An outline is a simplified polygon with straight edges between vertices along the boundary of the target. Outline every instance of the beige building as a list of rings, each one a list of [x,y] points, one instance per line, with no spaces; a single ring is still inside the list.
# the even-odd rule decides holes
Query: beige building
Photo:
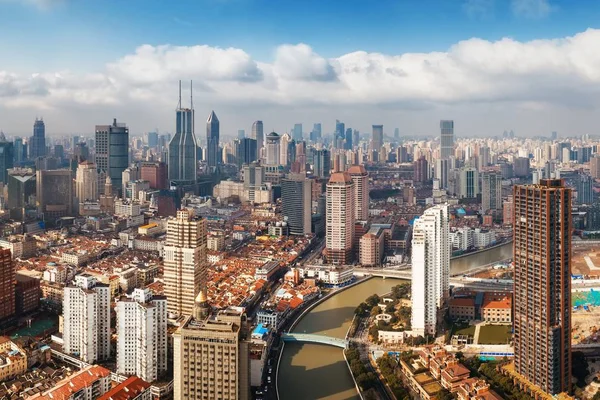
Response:
[[[353,165],[348,170],[352,180],[354,182],[355,204],[355,219],[361,221],[365,221],[368,219],[369,211],[369,175],[363,165]]]
[[[512,323],[512,307],[510,294],[500,294],[498,295],[489,293],[485,295],[483,303],[481,307],[481,316],[483,321],[497,323]]]
[[[195,297],[199,292],[206,275],[207,257],[207,223],[205,219],[194,217],[193,210],[177,210],[177,216],[168,221],[166,242],[164,248],[164,292],[167,298],[168,312],[172,316],[191,315],[193,310]]]
[[[25,351],[11,341],[8,337],[0,336],[0,382],[6,381],[24,374],[27,370],[27,357]]]
[[[360,238],[360,263],[364,266],[377,266],[381,265],[385,250],[385,238],[384,229],[377,227],[372,227],[367,233]]]
[[[90,201],[98,200],[99,196],[98,191],[98,174],[96,165],[88,160],[79,164],[76,174],[76,193],[77,201],[81,203],[87,200],[92,200]]]
[[[249,335],[246,324],[246,316],[238,309],[227,309],[214,316],[203,318],[198,311],[194,316],[188,317],[174,335],[174,398],[182,400],[206,400],[210,399],[233,400],[241,400],[250,399],[250,376],[249,343],[246,339]]]
[[[342,265],[351,263],[353,258],[352,249],[353,245],[355,221],[355,203],[354,184],[350,175],[346,172],[338,172],[332,174],[326,189],[326,254],[328,262],[332,264]]]
[[[13,259],[20,258],[28,258],[35,255],[37,248],[37,243],[36,239],[32,236],[28,234],[22,235],[14,235],[4,239],[0,240],[0,248],[10,249]]]

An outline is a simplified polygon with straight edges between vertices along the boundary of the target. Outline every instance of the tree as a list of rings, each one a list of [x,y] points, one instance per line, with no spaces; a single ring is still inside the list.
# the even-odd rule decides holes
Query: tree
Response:
[[[446,389],[444,387],[437,395],[437,400],[452,400],[453,398],[452,394]]]

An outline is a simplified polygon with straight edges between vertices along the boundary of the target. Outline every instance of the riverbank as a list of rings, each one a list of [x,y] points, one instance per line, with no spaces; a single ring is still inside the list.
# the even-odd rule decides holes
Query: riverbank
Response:
[[[512,238],[509,240],[505,241],[485,248],[455,256],[451,256],[451,260],[459,259],[474,255],[492,250],[496,248],[504,246],[513,242]]]

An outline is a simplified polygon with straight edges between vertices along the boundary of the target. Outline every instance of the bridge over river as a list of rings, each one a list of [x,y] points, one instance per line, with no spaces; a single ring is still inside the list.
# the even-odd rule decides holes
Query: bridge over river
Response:
[[[284,342],[294,342],[313,343],[329,345],[346,349],[348,346],[349,341],[345,339],[336,338],[323,335],[314,334],[294,333],[285,333],[280,336]]]

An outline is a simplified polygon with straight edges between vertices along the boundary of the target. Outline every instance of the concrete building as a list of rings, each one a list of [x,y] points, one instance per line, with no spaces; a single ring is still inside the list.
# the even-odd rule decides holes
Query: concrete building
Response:
[[[258,120],[253,123],[252,128],[252,138],[256,140],[257,153],[258,159],[261,159],[261,152],[264,145],[264,143],[263,122],[259,120]]]
[[[458,197],[461,198],[476,198],[479,193],[479,173],[476,168],[472,167],[464,167],[460,169]]]
[[[111,375],[110,370],[97,365],[91,365],[80,370],[56,383],[52,388],[42,393],[39,397],[35,397],[35,400],[95,400],[110,390],[111,386]]]
[[[8,207],[11,217],[17,219],[22,219],[24,215],[24,209],[28,206],[35,205],[34,199],[36,194],[36,174],[34,170],[29,168],[15,168],[8,171]]]
[[[0,248],[7,249],[11,251],[12,257],[14,259],[18,258],[25,259],[30,257],[36,254],[37,250],[37,240],[32,236],[28,234],[21,235],[14,235],[0,239]]]
[[[75,276],[75,281],[71,285],[64,287],[63,308],[63,342],[64,340],[63,351],[68,354],[76,356],[86,363],[94,363],[100,360],[107,360],[110,356],[110,289],[108,285],[100,283],[93,276],[86,274]]]
[[[165,296],[153,296],[149,289],[142,289],[136,288],[131,295],[125,295],[120,297],[116,304],[117,323],[116,327],[117,341],[117,373],[124,375],[135,375],[148,382],[152,382],[158,379],[167,371],[167,301]]]
[[[250,373],[249,346],[250,332],[248,331],[246,317],[241,310],[233,309],[226,309],[211,317],[204,317],[197,311],[185,320],[173,336],[174,344],[174,398],[190,400],[247,400],[251,399],[250,390]]]
[[[503,224],[507,225],[512,224],[513,224],[514,220],[514,200],[512,195],[509,195],[507,199],[503,203]]]
[[[502,177],[500,172],[492,171],[486,171],[481,174],[482,182],[482,204],[481,211],[483,215],[489,211],[491,211],[495,213],[501,211],[503,206],[502,199]]]
[[[98,400],[152,400],[153,396],[151,390],[151,384],[136,376],[132,376],[120,383],[98,398]]]
[[[454,155],[454,122],[451,120],[441,120],[440,123],[441,136],[440,137],[440,159],[448,159]]]
[[[369,175],[363,165],[353,165],[347,171],[351,178],[354,184],[355,200],[354,199],[355,208],[355,212],[354,216],[357,221],[364,221],[368,220],[369,210]]]
[[[548,394],[556,394],[570,390],[571,386],[571,233],[572,226],[571,213],[571,189],[566,187],[562,179],[541,179],[539,185],[519,185],[513,187],[514,203],[514,297],[515,301],[514,320],[514,355],[515,371]]]
[[[21,376],[27,372],[28,361],[26,352],[9,338],[5,336],[0,336],[0,382],[8,381]]]
[[[161,190],[168,189],[168,169],[166,164],[162,162],[142,162],[140,166],[140,178],[143,180],[148,181],[151,189]]]
[[[596,179],[600,178],[600,154],[595,154],[590,160],[590,173],[593,178]]]
[[[383,146],[383,125],[372,125],[372,131],[371,150],[377,152],[379,156],[379,161],[383,161],[382,155],[378,153],[380,153]]]
[[[311,202],[312,184],[311,180],[307,179],[304,174],[289,174],[287,178],[282,180],[281,185],[282,213],[288,224],[290,234],[295,235],[305,235],[311,233],[312,201]]]
[[[185,209],[177,211],[177,216],[168,220],[166,242],[164,248],[164,292],[167,298],[167,309],[169,314],[174,316],[191,315],[194,305],[194,299],[202,288],[206,278],[207,256],[206,242],[207,238],[207,223],[205,219],[195,217],[192,210]]]
[[[98,174],[96,165],[93,162],[85,161],[80,163],[77,169],[76,176],[76,196],[78,203],[84,202],[87,200],[95,201],[99,199],[98,186]]]
[[[351,263],[353,259],[353,247],[355,219],[355,194],[354,183],[350,175],[346,172],[339,172],[332,174],[326,188],[326,256],[329,263],[338,265],[342,265]]]
[[[0,324],[14,316],[15,312],[15,266],[14,266],[10,250],[2,249],[0,251]]]
[[[412,311],[411,326],[413,331],[421,335],[435,335],[436,331],[438,313],[448,296],[449,288],[449,277],[450,255],[448,209],[448,205],[437,205],[426,210],[414,223],[412,242]]]
[[[280,136],[275,132],[270,132],[266,137],[266,165],[279,165],[281,156],[280,155]]]
[[[424,156],[422,156],[413,163],[414,169],[414,181],[423,183],[429,181],[429,164],[427,160]]]
[[[95,161],[99,172],[103,172],[111,180],[113,193],[119,193],[122,189],[122,173],[128,167],[129,153],[129,130],[125,123],[117,123],[116,117],[111,125],[97,125],[95,128],[95,138],[96,152]]]
[[[42,157],[46,155],[47,149],[46,150],[45,131],[45,124],[43,120],[36,118],[33,128],[33,136],[29,140],[29,158],[34,160],[38,157]]]
[[[44,215],[45,222],[52,223],[58,218],[72,215],[73,190],[72,171],[67,169],[62,169],[58,170],[38,170],[36,173],[36,199],[38,212]]]
[[[385,252],[385,238],[384,229],[380,227],[372,227],[367,233],[360,238],[359,243],[359,248],[360,264],[363,266],[377,266],[381,265]]]

